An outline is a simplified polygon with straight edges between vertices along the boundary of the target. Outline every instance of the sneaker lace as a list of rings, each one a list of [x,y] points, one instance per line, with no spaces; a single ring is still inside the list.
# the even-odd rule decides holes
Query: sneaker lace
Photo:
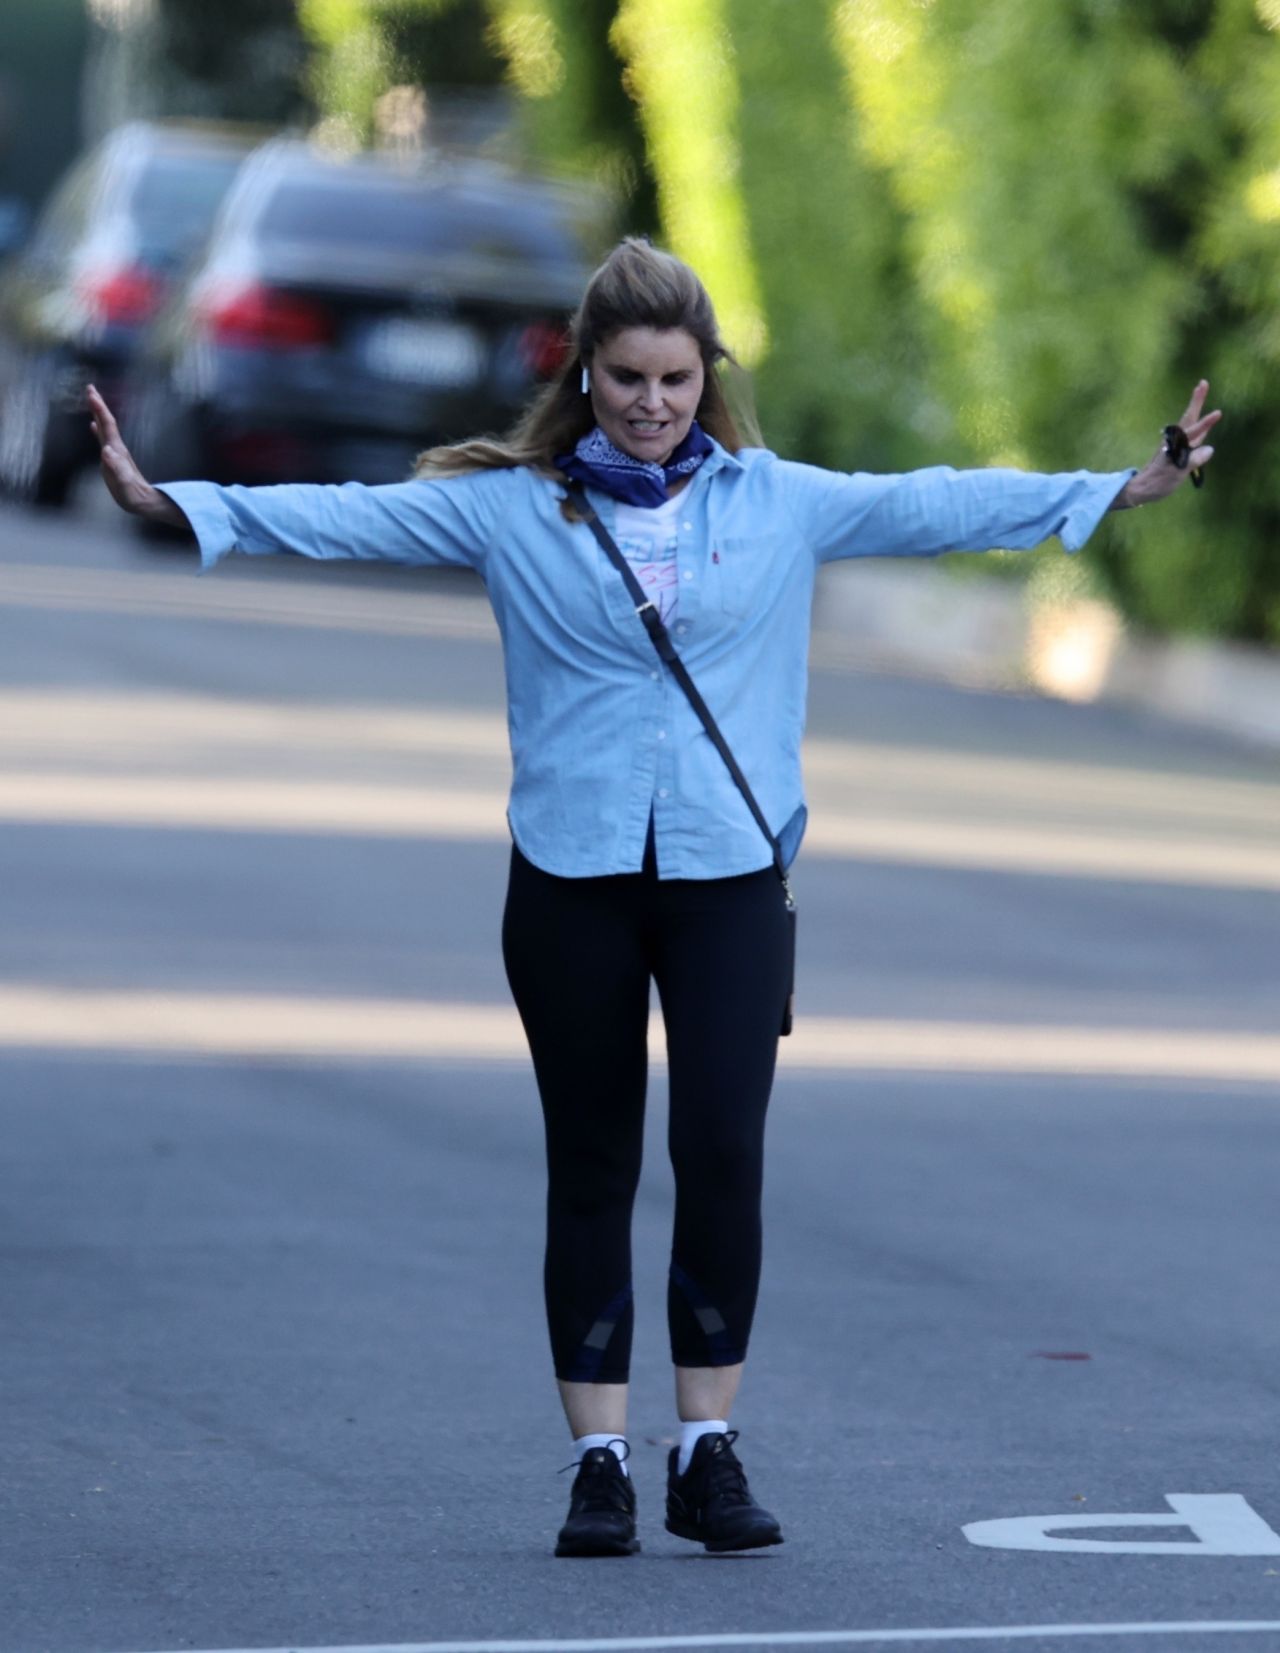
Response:
[[[586,1457],[581,1461],[563,1466],[557,1473],[562,1474],[570,1470],[577,1470],[573,1491],[574,1500],[581,1510],[613,1509],[627,1513],[629,1509],[626,1478],[620,1473],[615,1473],[605,1459],[596,1459],[590,1462]],[[607,1443],[605,1449],[623,1462],[631,1455],[630,1443],[619,1437],[616,1442],[626,1449],[620,1454],[613,1454],[613,1442]]]
[[[707,1464],[708,1490],[724,1503],[747,1506],[753,1503],[744,1469],[731,1448],[740,1433],[736,1430],[730,1430],[713,1442]]]

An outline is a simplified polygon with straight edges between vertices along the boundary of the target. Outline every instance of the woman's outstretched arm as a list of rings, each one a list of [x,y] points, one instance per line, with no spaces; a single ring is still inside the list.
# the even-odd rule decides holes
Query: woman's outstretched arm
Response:
[[[255,487],[186,481],[153,485],[144,477],[125,444],[109,407],[95,388],[89,392],[93,431],[100,445],[102,474],[113,499],[125,510],[153,522],[190,530],[197,540],[203,568],[211,568],[227,553],[264,554],[290,553],[320,560],[379,560],[411,565],[483,568],[488,547],[509,508],[517,472],[495,469],[443,480],[419,480],[376,486],[359,484],[283,484]]]
[[[837,472],[781,461],[785,486],[803,535],[819,561],[864,556],[932,556],[951,551],[1031,548],[1056,535],[1068,551],[1080,549],[1106,512],[1164,499],[1190,478],[1191,469],[1207,464],[1215,452],[1203,439],[1222,416],[1220,411],[1201,414],[1209,384],[1203,380],[1195,387],[1182,422],[1191,448],[1188,468],[1179,469],[1161,448],[1145,467],[1105,472],[1082,471],[1048,474],[997,467],[963,470],[935,467],[893,475]]]

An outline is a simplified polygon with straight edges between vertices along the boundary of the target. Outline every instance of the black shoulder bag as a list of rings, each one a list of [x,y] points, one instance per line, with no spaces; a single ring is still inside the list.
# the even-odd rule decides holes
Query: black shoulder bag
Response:
[[[681,688],[734,781],[771,850],[774,868],[780,881],[785,904],[789,942],[789,984],[780,1034],[790,1035],[793,1023],[797,912],[779,842],[770,829],[746,779],[677,650],[654,604],[647,599],[629,563],[589,502],[581,483],[569,482],[567,491],[582,519],[587,523],[604,553],[621,576],[657,654]]]

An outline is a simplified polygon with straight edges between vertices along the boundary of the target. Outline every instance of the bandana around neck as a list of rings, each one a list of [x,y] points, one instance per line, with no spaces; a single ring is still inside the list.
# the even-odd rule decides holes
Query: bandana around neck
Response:
[[[695,472],[714,449],[713,443],[695,420],[685,437],[662,465],[637,459],[615,446],[598,426],[580,440],[572,453],[556,456],[555,465],[571,479],[595,486],[623,503],[646,507],[665,504],[669,484]]]

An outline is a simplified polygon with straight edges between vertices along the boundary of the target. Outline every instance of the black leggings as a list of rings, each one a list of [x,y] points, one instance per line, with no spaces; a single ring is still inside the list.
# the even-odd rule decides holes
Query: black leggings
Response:
[[[641,873],[569,879],[542,872],[514,849],[502,939],[508,977],[530,1044],[544,1113],[549,1177],[545,1293],[555,1373],[567,1381],[627,1382],[632,1331],[631,1212],[641,1168],[650,977],[657,981],[666,1027],[670,1086],[669,1147],[677,1194],[667,1304],[672,1356],[676,1366],[728,1366],[745,1358],[760,1270],[763,1134],[783,1009],[790,983],[789,938],[782,893],[773,868],[742,876],[702,881],[657,879],[651,852]]]

